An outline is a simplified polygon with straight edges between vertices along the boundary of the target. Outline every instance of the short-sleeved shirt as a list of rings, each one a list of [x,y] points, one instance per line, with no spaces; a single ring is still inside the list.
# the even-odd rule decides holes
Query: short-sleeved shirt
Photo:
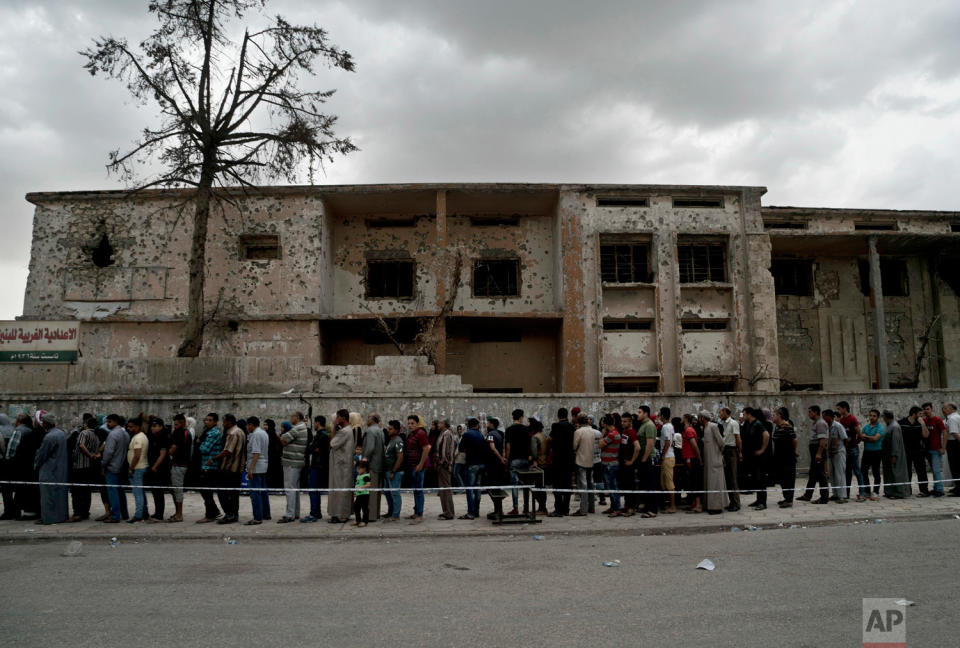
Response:
[[[414,471],[419,464],[423,451],[430,445],[426,431],[422,428],[418,428],[415,432],[409,435],[405,448],[404,459],[404,466],[406,470]]]
[[[505,442],[510,445],[510,455],[507,459],[514,460],[528,460],[530,453],[530,435],[528,427],[521,424],[515,423],[507,428],[505,432]]]
[[[675,456],[673,446],[674,426],[668,422],[663,424],[660,429],[661,449],[661,454],[663,458],[674,458]]]
[[[821,439],[829,440],[829,427],[825,420],[819,416],[813,424],[811,436],[810,440],[810,444],[818,444]]]
[[[859,425],[858,419],[853,414],[849,413],[839,419],[840,424],[844,427],[847,434],[846,447],[850,449],[858,447],[860,442],[855,430]]]
[[[953,440],[960,440],[960,413],[953,412],[947,417],[946,425],[948,437],[948,441]]]
[[[924,442],[922,434],[924,427],[922,419],[919,417],[912,423],[908,416],[899,421],[906,453],[915,454],[924,450]]]
[[[688,459],[692,459],[696,457],[696,452],[694,451],[694,447],[697,443],[697,434],[693,427],[686,427],[682,434],[683,442],[681,451],[681,455],[684,460]]]
[[[621,465],[625,465],[625,462],[629,461],[633,458],[634,450],[634,444],[637,440],[637,433],[632,427],[623,430],[621,433],[620,458]],[[638,458],[642,456],[638,454]]]
[[[838,420],[834,420],[829,429],[829,449],[832,454],[838,453],[845,450],[845,442],[847,439],[847,433],[845,428]]]
[[[203,439],[200,444],[201,464],[203,471],[211,471],[219,469],[215,461],[208,465],[208,461],[213,459],[223,450],[223,436],[219,428],[215,426],[207,430],[203,434]]]
[[[127,452],[127,462],[132,470],[146,469],[149,465],[148,452],[149,441],[146,435],[141,431],[132,437]],[[134,458],[137,450],[141,451],[136,465],[134,465]]]
[[[933,451],[938,451],[942,449],[942,432],[946,429],[941,417],[933,416],[924,420],[924,424],[926,425],[929,435],[926,441],[927,449]]]
[[[880,434],[880,439],[874,441],[864,440],[864,451],[880,451],[882,447],[883,436],[885,432],[884,426],[879,422],[875,424],[868,424],[862,427],[862,433],[865,437]]]
[[[472,428],[468,428],[461,439],[459,448],[464,454],[466,466],[484,465],[486,463],[487,449],[487,444],[482,434],[478,429]]]
[[[594,465],[600,464],[601,460],[599,444],[600,440],[602,437],[602,432],[596,428],[592,428],[594,434],[593,457],[593,461]]]
[[[607,433],[602,436],[605,443],[604,447],[600,449],[602,463],[611,465],[617,462],[620,447],[622,439],[620,432],[613,426]]]
[[[244,449],[245,439],[244,435],[236,425],[227,432],[223,450],[228,453],[223,459],[221,469],[228,472],[238,472],[243,469],[245,462]]]
[[[647,446],[648,439],[653,440],[655,445],[657,434],[657,430],[655,425],[652,421],[648,419],[640,427],[637,433],[637,437],[640,445],[640,452],[638,460],[642,460]],[[651,461],[653,454],[652,450],[647,459]]]
[[[722,430],[724,447],[736,447],[736,441],[740,434],[740,426],[732,417],[728,417],[726,420],[722,421]]]
[[[170,441],[171,451],[171,463],[175,466],[184,467],[188,466],[190,461],[192,441],[190,435],[189,430],[185,428],[179,430],[175,428],[171,432]]]
[[[148,437],[149,444],[148,455],[149,466],[152,467],[158,461],[161,451],[165,450],[169,451],[170,443],[170,437],[165,429],[156,434],[150,433]],[[166,457],[162,465],[158,469],[159,471],[168,470],[170,465],[169,456]]]
[[[384,449],[385,457],[385,470],[388,472],[392,472],[396,463],[397,459],[404,450],[404,446],[403,439],[398,435],[391,437]]]
[[[258,426],[249,436],[247,440],[247,466],[251,465],[254,454],[258,454],[257,462],[254,468],[253,474],[263,474],[268,472],[269,446],[269,437],[265,431]]]

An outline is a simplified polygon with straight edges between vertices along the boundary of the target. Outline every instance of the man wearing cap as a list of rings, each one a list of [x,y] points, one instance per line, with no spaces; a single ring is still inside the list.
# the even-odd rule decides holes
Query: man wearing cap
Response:
[[[68,478],[68,460],[66,434],[56,426],[56,417],[50,413],[44,413],[41,418],[41,425],[47,431],[35,456],[34,468],[39,474],[40,501],[41,517],[36,523],[41,524],[53,524],[66,522],[68,518],[68,495],[66,483]]]

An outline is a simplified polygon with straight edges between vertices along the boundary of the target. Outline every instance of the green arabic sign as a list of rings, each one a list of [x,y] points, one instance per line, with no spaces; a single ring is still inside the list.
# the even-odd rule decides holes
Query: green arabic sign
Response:
[[[39,362],[60,363],[75,363],[78,358],[78,351],[0,351],[0,362],[27,363]]]

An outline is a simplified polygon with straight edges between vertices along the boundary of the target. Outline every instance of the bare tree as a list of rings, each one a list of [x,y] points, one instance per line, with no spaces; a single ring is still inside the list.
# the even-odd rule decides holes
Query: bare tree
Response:
[[[203,345],[206,244],[211,204],[231,200],[231,192],[217,187],[253,187],[256,182],[284,179],[294,183],[305,171],[312,183],[315,173],[335,155],[357,150],[349,138],[336,138],[333,128],[337,118],[321,109],[334,90],[306,91],[299,89],[300,76],[313,74],[317,63],[347,71],[355,70],[351,54],[329,43],[327,32],[318,26],[296,26],[277,16],[255,31],[246,28],[238,44],[230,40],[229,31],[233,23],[265,5],[265,0],[152,0],[147,7],[160,23],[156,30],[134,49],[124,38],[104,37],[95,40],[93,46],[81,52],[87,71],[124,81],[130,93],[142,103],[156,102],[160,108],[161,122],[157,128],[147,127],[128,152],[112,151],[109,156],[108,170],[120,175],[134,191],[152,187],[191,187],[194,194],[192,247],[189,262],[188,310],[184,336],[177,353],[182,357],[197,357]],[[164,170],[142,178],[137,167],[157,160]]]

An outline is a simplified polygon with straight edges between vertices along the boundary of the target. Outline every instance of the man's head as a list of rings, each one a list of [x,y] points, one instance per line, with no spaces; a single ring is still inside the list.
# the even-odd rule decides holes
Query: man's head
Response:
[[[944,404],[943,409],[943,413],[948,416],[953,413],[957,412],[958,409],[956,403],[949,402]]]
[[[410,432],[415,432],[420,426],[419,417],[415,415],[409,415],[407,419],[407,427]]]
[[[918,406],[912,406],[909,410],[908,418],[915,422],[916,422],[917,418],[922,414],[922,409]]]
[[[524,411],[521,409],[515,409],[512,413],[512,420],[515,422],[522,422],[524,415]]]
[[[469,417],[466,422],[467,428],[474,430],[479,429],[480,424],[478,419],[474,417]]]
[[[127,431],[132,435],[140,432],[142,427],[141,422],[139,418],[132,418],[127,421],[126,426]]]
[[[832,424],[834,420],[835,416],[834,411],[830,409],[822,410],[822,415],[824,419],[828,424]]]
[[[585,427],[589,426],[589,417],[585,414],[581,413],[577,415],[577,424],[581,427]]]
[[[489,430],[497,430],[500,426],[500,422],[498,418],[494,417],[489,417],[487,420],[487,426]]]
[[[368,427],[378,426],[379,427],[381,420],[380,416],[375,413],[370,413],[367,418],[367,423]]]
[[[439,428],[442,432],[451,428],[451,423],[449,419],[441,419],[439,422]]]
[[[868,417],[870,424],[874,425],[879,422],[880,414],[879,410],[875,409],[871,409],[868,414]]]
[[[348,425],[349,419],[349,411],[346,409],[339,409],[336,413],[336,418],[335,422],[338,428],[341,428]]]
[[[400,433],[402,424],[397,420],[390,420],[387,424],[387,432],[390,437],[396,436]]]
[[[850,407],[848,401],[839,401],[836,405],[837,416],[844,417],[850,413]]]
[[[223,420],[224,426],[227,430],[231,429],[236,426],[237,422],[236,417],[232,414],[228,414],[223,415]]]
[[[750,423],[754,422],[757,418],[757,414],[753,407],[746,407],[743,411],[743,415],[745,420]]]
[[[633,415],[628,412],[624,412],[621,414],[621,418],[623,429],[632,429]]]
[[[929,418],[934,416],[933,406],[931,402],[926,402],[921,405],[924,417]]]
[[[567,420],[569,415],[568,410],[562,407],[558,409],[557,416],[558,420]]]
[[[659,413],[659,417],[661,421],[665,423],[670,421],[671,415],[671,409],[665,406],[660,408]]]
[[[163,431],[165,424],[163,420],[155,417],[150,422],[150,429],[151,433],[155,435],[159,434]]]
[[[638,421],[642,424],[646,422],[650,419],[651,410],[649,406],[645,405],[640,405],[638,409]]]
[[[107,427],[111,430],[118,426],[122,424],[120,416],[116,414],[111,414],[106,417],[106,423]]]
[[[882,417],[887,424],[891,423],[894,419],[894,413],[890,410],[885,409],[882,413]]]
[[[186,417],[181,413],[176,413],[173,418],[173,429],[180,431],[186,428]]]
[[[219,420],[219,417],[217,413],[208,413],[203,419],[205,430],[209,430],[214,428],[217,424]]]
[[[48,412],[44,414],[41,418],[41,424],[45,429],[49,430],[55,428],[57,423],[56,418],[54,414]]]
[[[246,430],[251,433],[260,427],[260,421],[258,417],[254,416],[247,416],[245,423]]]
[[[605,414],[601,419],[601,425],[604,431],[609,431],[615,427],[614,419],[611,414]]]
[[[323,431],[326,427],[326,417],[321,415],[322,416],[315,416],[313,424],[315,431]]]
[[[289,420],[291,424],[295,426],[302,422],[304,418],[303,413],[299,411],[295,411],[291,413]]]
[[[774,414],[774,423],[779,424],[785,423],[789,421],[789,412],[788,408],[782,406],[775,409]]]
[[[712,413],[707,410],[700,410],[698,417],[702,425],[706,426],[705,425],[711,422],[713,417]]]
[[[817,405],[812,405],[808,407],[808,415],[811,420],[816,420],[820,418],[821,412],[821,408]]]

